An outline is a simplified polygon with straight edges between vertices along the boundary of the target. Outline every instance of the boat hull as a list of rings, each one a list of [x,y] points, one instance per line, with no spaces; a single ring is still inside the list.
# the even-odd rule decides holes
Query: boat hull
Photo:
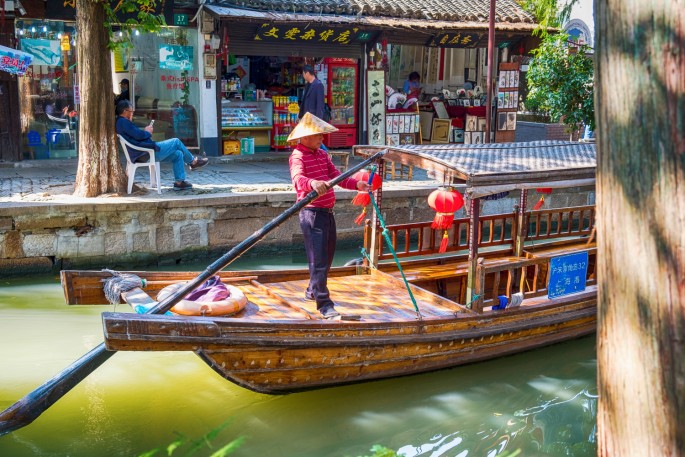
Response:
[[[114,350],[193,351],[220,375],[240,386],[260,393],[279,394],[413,374],[442,369],[517,353],[592,334],[596,328],[596,292],[591,290],[539,305],[485,314],[386,322],[336,322],[301,320],[256,322],[245,319],[186,318],[110,313],[103,314],[107,349]]]

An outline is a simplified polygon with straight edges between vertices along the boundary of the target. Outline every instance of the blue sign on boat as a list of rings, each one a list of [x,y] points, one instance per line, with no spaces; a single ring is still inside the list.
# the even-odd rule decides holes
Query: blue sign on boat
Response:
[[[551,258],[548,288],[548,297],[553,298],[578,292],[585,290],[588,265],[588,251]]]

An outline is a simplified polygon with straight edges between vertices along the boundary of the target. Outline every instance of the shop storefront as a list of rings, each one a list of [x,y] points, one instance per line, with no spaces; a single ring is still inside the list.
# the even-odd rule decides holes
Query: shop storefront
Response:
[[[378,34],[351,24],[337,24],[305,23],[306,17],[299,17],[284,21],[262,20],[258,23],[243,20],[242,14],[231,8],[211,7],[205,13],[213,23],[212,31],[221,41],[219,52],[219,88],[220,122],[216,130],[221,139],[220,154],[263,152],[287,148],[286,138],[297,122],[300,103],[305,84],[301,69],[306,65],[312,65],[325,88],[325,101],[330,108],[330,122],[340,130],[326,137],[325,142],[330,148],[346,148],[358,143],[362,128],[360,103],[362,99],[360,90],[364,76],[362,69],[366,47]],[[239,146],[250,145],[248,150]]]
[[[183,27],[166,27],[155,33],[134,34],[131,39],[132,47],[120,49],[113,53],[113,80],[115,93],[120,93],[120,82],[124,79],[128,79],[130,98],[135,108],[133,122],[142,127],[147,126],[154,119],[153,140],[158,141],[177,137],[190,149],[199,148],[199,87],[200,83],[196,29]]]
[[[33,56],[31,64],[24,75],[19,78],[22,144],[22,158],[40,159],[76,157],[78,138],[78,104],[80,103],[76,70],[75,26],[74,22],[28,19],[15,21],[15,33],[20,50]]]
[[[384,17],[381,13],[396,11],[390,1],[385,11],[353,15],[282,11],[279,5],[266,2],[261,11],[247,10],[232,6],[204,5],[199,16],[202,23],[209,17],[214,27],[202,31],[216,37],[220,43],[218,51],[220,85],[225,88],[219,91],[221,118],[217,131],[223,149],[220,153],[240,153],[240,137],[251,137],[259,145],[258,152],[285,147],[284,139],[293,125],[303,82],[300,74],[303,63],[312,64],[319,71],[318,76],[326,85],[327,100],[333,112],[339,107],[342,116],[332,116],[332,122],[345,133],[341,138],[327,138],[326,145],[333,148],[368,142],[399,144],[429,142],[484,142],[485,95],[487,66],[487,22],[477,10],[487,11],[487,2],[473,2],[467,6],[474,9],[471,15],[454,12],[448,14],[460,16],[458,20],[428,20],[415,17]],[[500,62],[507,62],[511,50],[529,38],[535,23],[519,9],[512,15],[500,14],[501,19],[517,22],[497,25],[497,67],[493,77],[500,78]],[[409,73],[416,71],[420,76],[422,91],[409,107],[403,105],[412,98],[406,96],[397,107],[397,100],[384,97],[372,100],[376,93],[369,86],[368,71],[380,71],[383,77],[373,80],[400,95]],[[515,100],[514,71],[510,71],[512,81],[506,80],[505,90],[495,97],[509,113],[493,111],[492,126],[499,125],[501,139],[509,136],[505,129],[515,129]],[[347,83],[339,92],[349,97],[340,99],[330,90],[335,84],[331,62],[350,62],[350,68],[337,79]],[[385,109],[372,108],[371,103],[383,103]],[[245,127],[245,119],[255,123]],[[418,1],[415,9],[420,10],[422,1]]]

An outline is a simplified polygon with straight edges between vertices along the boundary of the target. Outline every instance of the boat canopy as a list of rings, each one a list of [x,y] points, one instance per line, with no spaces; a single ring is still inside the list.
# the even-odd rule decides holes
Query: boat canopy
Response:
[[[594,185],[596,166],[596,147],[594,143],[585,143],[565,141],[536,141],[528,142],[480,144],[448,144],[406,145],[399,147],[377,146],[354,146],[353,153],[360,156],[369,156],[381,150],[387,150],[383,160],[397,162],[435,172],[437,180],[442,180],[445,185],[455,186],[464,185],[466,192],[472,199],[515,189],[556,188]]]

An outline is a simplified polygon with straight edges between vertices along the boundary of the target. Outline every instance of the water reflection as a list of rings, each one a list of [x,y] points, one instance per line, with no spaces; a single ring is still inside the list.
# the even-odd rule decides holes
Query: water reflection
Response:
[[[0,455],[16,457],[33,456],[133,456],[173,442],[179,436],[198,437],[230,421],[215,441],[215,449],[241,435],[247,438],[235,456],[334,457],[369,455],[373,444],[381,444],[409,456],[498,456],[520,450],[520,456],[595,456],[596,393],[595,337],[590,337],[493,361],[427,374],[280,396],[253,393],[225,381],[191,353],[118,353],[27,428],[0,438]],[[67,307],[55,276],[36,280],[4,281],[0,288],[0,408],[4,408],[54,375],[102,341],[101,312],[114,307]],[[252,268],[243,258],[236,268]],[[211,455],[209,450],[194,455]]]

